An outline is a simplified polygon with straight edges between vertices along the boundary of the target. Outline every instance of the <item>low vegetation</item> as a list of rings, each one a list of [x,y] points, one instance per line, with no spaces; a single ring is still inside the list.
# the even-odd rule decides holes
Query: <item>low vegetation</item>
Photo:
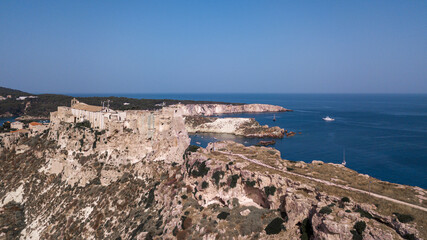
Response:
[[[265,192],[267,197],[271,195],[271,196],[275,196],[274,195],[276,191],[276,187],[274,186],[267,186],[263,188],[265,189],[264,190]]]
[[[309,218],[305,218],[300,225],[301,240],[309,240],[313,235],[313,231],[311,222]]]
[[[217,171],[212,175],[212,179],[214,179],[216,185],[219,185],[220,179],[222,179],[225,173],[223,172],[225,171]]]
[[[277,234],[281,232],[282,230],[286,230],[287,229],[283,226],[284,220],[282,218],[278,217],[274,219],[266,226],[265,230],[267,234],[268,235]]]
[[[224,220],[231,214],[227,212],[222,212],[218,214],[217,217],[219,219]]]
[[[402,214],[398,213],[394,212],[396,213],[393,213],[398,219],[401,223],[407,223],[412,221],[415,219],[410,215],[406,214]]]
[[[366,223],[363,221],[357,221],[354,226],[354,230],[351,230],[351,232],[353,235],[353,240],[362,240],[363,238],[363,233],[366,228]]]
[[[320,214],[324,214],[328,215],[328,214],[332,213],[332,209],[328,206],[325,206],[324,208],[323,206],[319,212]]]
[[[230,187],[232,188],[236,187],[237,181],[239,177],[240,176],[236,174],[231,176]]]

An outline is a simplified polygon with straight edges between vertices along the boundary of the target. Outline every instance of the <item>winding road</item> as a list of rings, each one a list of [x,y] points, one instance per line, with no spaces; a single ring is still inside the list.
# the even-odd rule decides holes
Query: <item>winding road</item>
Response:
[[[427,208],[413,204],[402,201],[378,194],[355,188],[343,185],[320,179],[315,178],[292,172],[291,172],[276,168],[266,164],[254,159],[251,159],[242,154],[237,154],[228,152],[218,151],[217,152],[228,155],[237,156],[245,160],[255,164],[282,172],[288,174],[300,177],[328,185],[338,187],[343,189],[362,193],[367,194],[371,196],[389,201],[400,204],[404,205],[421,210],[427,212]]]

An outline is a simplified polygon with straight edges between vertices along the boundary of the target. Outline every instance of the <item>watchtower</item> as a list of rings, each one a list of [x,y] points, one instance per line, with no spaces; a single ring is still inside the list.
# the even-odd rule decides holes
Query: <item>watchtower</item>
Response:
[[[76,104],[80,102],[75,98],[74,97],[71,101],[71,107],[72,107]]]

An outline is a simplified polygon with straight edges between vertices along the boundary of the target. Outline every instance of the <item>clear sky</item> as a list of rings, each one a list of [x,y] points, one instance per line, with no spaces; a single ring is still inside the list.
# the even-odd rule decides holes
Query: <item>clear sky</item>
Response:
[[[86,1],[0,1],[0,85],[37,93],[159,93],[163,92],[210,93],[245,92],[272,93],[427,93],[427,0],[342,1],[289,1],[285,0],[251,1],[187,1]]]

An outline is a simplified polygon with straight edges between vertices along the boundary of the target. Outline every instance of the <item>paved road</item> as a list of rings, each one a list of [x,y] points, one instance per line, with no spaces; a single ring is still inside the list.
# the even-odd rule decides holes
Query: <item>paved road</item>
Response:
[[[237,154],[228,152],[218,151],[219,152],[228,155],[237,156],[243,159],[258,165],[262,166],[279,171],[283,172],[287,174],[298,176],[307,179],[328,185],[338,187],[343,189],[362,193],[367,194],[371,196],[379,198],[396,203],[404,205],[421,210],[427,212],[427,208],[422,207],[417,205],[405,202],[395,199],[382,195],[355,188],[339,184],[338,184],[328,181],[307,176],[300,174],[276,168],[263,163],[257,160],[248,158],[242,154]]]

